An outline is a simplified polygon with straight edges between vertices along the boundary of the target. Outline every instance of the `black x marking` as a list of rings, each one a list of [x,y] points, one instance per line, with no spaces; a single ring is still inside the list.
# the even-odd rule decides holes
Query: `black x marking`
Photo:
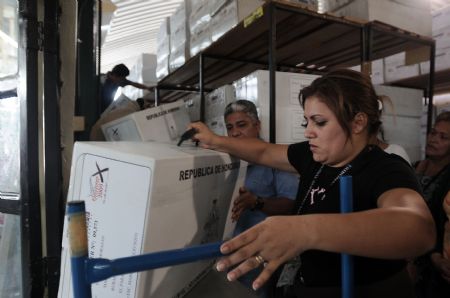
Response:
[[[97,162],[96,161],[96,165],[98,172],[95,173],[91,176],[93,177],[97,175],[99,175],[102,183],[103,183],[103,179],[102,172],[105,172],[109,170],[109,168],[106,168],[101,170]]]

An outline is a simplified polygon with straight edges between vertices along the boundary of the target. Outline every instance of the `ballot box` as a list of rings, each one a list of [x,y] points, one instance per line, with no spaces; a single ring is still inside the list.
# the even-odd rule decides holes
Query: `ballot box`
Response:
[[[106,140],[109,141],[147,141],[172,142],[178,139],[187,128],[190,121],[188,110],[183,100],[175,102],[164,104],[156,107],[147,109],[127,115],[104,124],[101,127]]]
[[[243,185],[247,166],[246,163],[227,154],[200,148],[187,142],[180,146],[151,142],[127,142],[76,142],[74,149],[69,191],[67,201],[84,200],[86,205],[88,228],[89,257],[111,259],[220,241],[225,237],[230,237],[234,228],[229,215],[232,198],[238,195],[238,188]],[[214,260],[206,260],[137,273],[117,276],[92,284],[92,297],[119,297],[183,297],[209,270]],[[66,218],[62,244],[61,273],[58,297],[72,297],[70,262]]]

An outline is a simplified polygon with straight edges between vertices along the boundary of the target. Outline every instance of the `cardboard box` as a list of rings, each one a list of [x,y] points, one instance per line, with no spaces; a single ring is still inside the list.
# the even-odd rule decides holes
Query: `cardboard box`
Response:
[[[371,75],[370,73],[372,84],[376,85],[378,84],[382,84],[385,82],[384,75],[384,63],[383,59],[379,59],[371,62]],[[361,72],[361,65],[356,65],[358,66],[356,66],[348,68],[356,71]]]
[[[196,55],[198,53],[209,46],[212,42],[211,35],[211,29],[209,25],[204,25],[206,26],[197,26],[194,32],[191,31],[190,38],[190,56],[192,57]]]
[[[89,254],[91,258],[106,258],[111,259],[220,241],[224,235],[228,237],[233,228],[229,217],[230,202],[244,182],[246,163],[225,154],[196,147],[187,143],[180,146],[146,142],[98,142],[77,142],[74,150],[68,201],[77,200],[85,200],[88,214],[88,234]],[[127,297],[150,297],[154,298],[181,297],[199,280],[210,267],[213,260],[206,260],[193,263],[169,267],[138,273],[116,276],[92,285],[92,297],[106,297],[110,298]],[[60,284],[58,298],[72,297],[70,263],[66,221],[63,235]]]
[[[227,105],[232,102],[236,100],[235,91],[233,85],[225,85],[216,89],[209,93],[205,97],[205,120],[208,121],[214,119],[218,117],[223,117],[224,112]]]
[[[432,27],[433,33],[436,31],[446,27],[450,26],[450,6],[448,6],[444,8],[433,12],[432,17]]]
[[[222,116],[218,116],[215,118],[210,119],[204,122],[206,123],[206,124],[214,133],[218,135],[227,136],[226,123],[225,125],[224,117]]]
[[[194,34],[203,28],[208,26],[211,19],[212,11],[215,1],[207,0],[187,0],[190,4],[189,26],[189,30],[192,36]]]
[[[165,17],[167,18],[164,18],[160,25],[157,36],[157,61],[160,61],[166,57],[170,54],[170,21],[169,17]]]
[[[160,106],[133,113],[102,125],[102,131],[107,141],[155,141],[171,143],[176,142],[187,127],[190,122],[190,118],[183,100],[172,103],[164,104]]]
[[[160,80],[169,74],[169,60],[171,56],[172,55],[169,55],[157,62],[156,73],[157,80]]]
[[[234,0],[223,3],[221,3],[226,1],[217,1],[223,5],[221,6],[213,12],[211,21],[210,25],[211,27],[211,31],[212,41],[216,41],[224,34],[231,29],[260,6],[264,4],[264,1],[260,0]]]
[[[185,64],[185,63],[190,57],[190,50],[189,46],[190,42],[188,41],[185,43],[181,44],[178,48],[174,48],[170,55],[169,60],[169,72],[172,72],[180,67]]]
[[[170,52],[170,40],[169,36],[158,42],[156,51],[157,53],[157,60],[158,62],[164,59],[169,56]]]
[[[389,143],[397,144],[402,146],[408,154],[409,157],[412,162],[419,160],[421,155],[420,142],[421,135],[420,134],[420,117],[411,117],[388,115],[383,115],[382,118],[384,133],[385,140]]]
[[[384,78],[386,82],[390,82],[407,78],[417,76],[419,75],[419,64],[405,65],[406,61],[406,52],[402,52],[397,54],[384,58]]]
[[[435,39],[436,44],[436,48],[437,50],[441,49],[450,48],[450,19],[449,21],[449,26],[442,28],[438,30],[434,30],[433,33],[433,39]]]
[[[306,140],[304,136],[304,129],[301,125],[304,120],[303,116],[304,112],[300,105],[298,96],[301,89],[311,84],[314,79],[318,77],[317,75],[311,75],[281,72],[276,72],[276,79],[276,143],[287,144],[298,142]],[[270,109],[269,94],[269,71],[259,70],[241,80],[235,84],[236,94],[239,94],[238,99],[245,99],[253,101],[257,107],[261,123],[261,136],[264,140],[269,141],[269,113]]]
[[[420,149],[421,145],[419,132],[420,130],[423,102],[423,90],[391,86],[377,85],[375,88],[377,94],[388,96],[392,104],[385,102],[383,106],[382,117],[384,135],[386,142],[400,145],[405,149],[409,156],[411,161],[415,161],[420,159],[421,153]]]
[[[180,2],[180,4],[174,13],[170,17],[170,49],[172,53],[178,49],[183,45],[189,43],[190,36],[189,31],[189,25],[190,5],[190,1],[187,0]]]
[[[377,95],[383,95],[388,96],[392,104],[387,103],[383,105],[383,114],[388,115],[392,115],[408,117],[416,117],[420,118],[422,113],[422,106],[423,90],[417,89],[390,86],[380,85],[375,85],[374,87]]]
[[[335,9],[330,11],[340,16],[348,16],[370,21],[377,20],[405,30],[425,36],[432,36],[432,19],[430,5],[429,1],[415,0],[354,0],[340,6]],[[419,21],[410,21],[412,20],[421,20]]]
[[[446,48],[436,49],[435,56],[435,71],[440,71],[445,70],[450,68],[450,47]],[[429,72],[430,66],[429,61],[424,62],[420,63],[420,73],[423,74],[428,74]]]
[[[189,94],[185,99],[186,108],[187,108],[191,121],[200,121],[201,117],[200,116],[200,108],[201,102],[200,95],[198,94]]]

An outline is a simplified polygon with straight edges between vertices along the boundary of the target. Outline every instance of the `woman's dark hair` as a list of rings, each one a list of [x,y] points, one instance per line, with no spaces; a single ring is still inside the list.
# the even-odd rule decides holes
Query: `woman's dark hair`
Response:
[[[114,66],[111,72],[112,73],[117,76],[122,77],[127,77],[130,73],[130,72],[127,66],[123,64],[119,64],[115,66]]]
[[[380,118],[379,103],[383,99],[377,96],[372,84],[370,77],[359,72],[347,69],[341,69],[332,71],[313,81],[311,85],[301,90],[299,96],[300,102],[304,109],[306,100],[311,97],[315,96],[329,107],[337,117],[339,123],[348,137],[351,135],[351,123],[357,113],[361,112],[366,114],[368,118],[368,132],[369,136],[377,134],[381,124]]]

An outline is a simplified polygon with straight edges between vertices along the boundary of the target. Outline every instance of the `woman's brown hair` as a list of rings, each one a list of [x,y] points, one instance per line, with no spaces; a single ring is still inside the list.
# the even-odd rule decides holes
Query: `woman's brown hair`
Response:
[[[313,96],[317,97],[331,109],[336,116],[341,126],[348,137],[351,135],[351,123],[357,113],[365,113],[368,118],[368,131],[369,137],[377,134],[381,126],[379,104],[379,102],[383,99],[377,96],[372,84],[370,77],[359,72],[347,69],[341,69],[332,71],[313,81],[311,85],[301,90],[299,96],[300,102],[303,108],[307,99]]]

